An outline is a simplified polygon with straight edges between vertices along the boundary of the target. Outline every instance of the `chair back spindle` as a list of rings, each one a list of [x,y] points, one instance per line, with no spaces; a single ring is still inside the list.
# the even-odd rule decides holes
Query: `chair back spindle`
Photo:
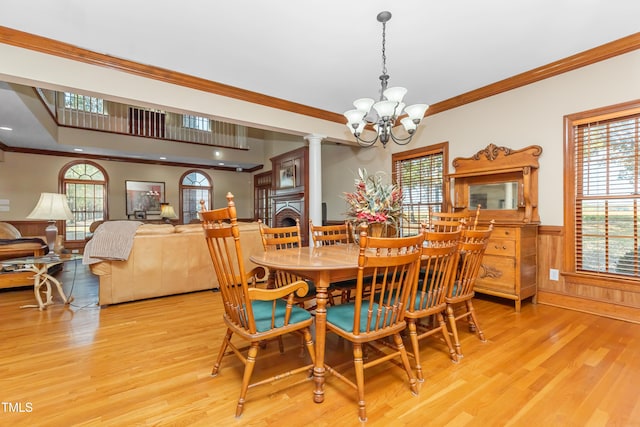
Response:
[[[462,229],[476,229],[478,223],[481,206],[479,204],[474,212],[469,211],[451,212],[436,212],[429,210],[428,230],[432,231],[454,231],[457,229],[457,225],[462,225]]]
[[[349,226],[348,222],[341,224],[330,225],[322,226],[313,224],[312,220],[309,220],[309,224],[312,240],[315,246],[319,246],[337,244],[347,244],[349,241]]]

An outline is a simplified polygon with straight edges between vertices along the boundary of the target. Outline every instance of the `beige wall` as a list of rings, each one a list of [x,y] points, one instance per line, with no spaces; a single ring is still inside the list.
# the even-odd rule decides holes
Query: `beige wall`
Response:
[[[457,156],[469,157],[491,143],[516,149],[534,144],[541,145],[544,151],[541,158],[539,212],[544,225],[563,225],[563,116],[582,111],[640,98],[640,50],[614,58],[432,116],[427,117],[411,145],[404,147],[391,145],[387,148],[361,149],[322,143],[322,199],[328,203],[328,219],[341,219],[345,203],[339,198],[343,192],[352,190],[354,177],[358,167],[391,172],[391,152],[450,141],[450,161]],[[270,168],[269,157],[305,141],[301,137],[307,134],[327,135],[333,141],[349,138],[343,125],[246,103],[117,72],[0,44],[0,78],[21,83],[32,83],[51,88],[78,88],[98,95],[107,94],[136,101],[141,105],[164,106],[209,114],[241,123],[253,122],[264,128],[290,132],[296,136],[286,141],[273,138],[273,145],[263,151],[265,170]],[[34,201],[24,201],[25,194],[8,193],[8,187],[16,186],[30,193],[35,192],[55,190],[55,177],[49,185],[53,164],[56,172],[66,160],[61,157],[39,162],[45,169],[27,168],[27,162],[21,162],[19,167],[12,166],[14,157],[7,155],[0,165],[0,198],[12,195],[11,213],[0,212],[0,219],[22,217]],[[120,182],[113,181],[114,191],[124,191],[124,179],[141,179],[137,175],[154,176],[153,180],[169,181],[180,175],[179,168],[148,166],[136,167],[135,173],[131,174],[132,165],[111,167]],[[216,181],[215,205],[221,203],[224,196],[219,189],[226,187],[238,188],[241,183],[244,196],[251,193],[252,183],[248,174],[223,172]],[[239,206],[240,216],[250,216],[252,210]],[[25,183],[16,184],[14,176],[20,176]],[[43,170],[50,170],[44,178],[39,174]],[[28,178],[24,178],[26,171],[32,171]],[[235,179],[238,175],[243,177],[240,183]],[[248,205],[253,198],[247,196]]]
[[[213,203],[214,208],[225,206],[227,192],[234,193],[239,218],[253,218],[253,174],[245,172],[219,171],[214,169],[153,165],[123,162],[97,160],[109,175],[109,190],[108,194],[110,219],[126,219],[125,194],[125,180],[165,182],[166,201],[178,209],[179,203],[179,182],[182,175],[189,169],[200,169],[212,178],[214,188]],[[58,176],[61,169],[68,163],[79,158],[26,154],[0,151],[0,197],[9,201],[10,212],[0,211],[0,221],[15,220],[24,220],[34,207],[41,192],[58,192]],[[271,170],[270,157],[307,145],[302,137],[267,132],[266,142],[253,139],[249,141],[250,151],[219,149],[223,154],[237,161],[264,163],[264,167],[258,173]],[[91,138],[99,137],[112,144],[124,139],[141,140],[145,139],[132,137],[91,132]],[[61,128],[66,136],[80,142],[87,137],[88,132],[75,129]],[[164,142],[176,147],[166,147],[171,150],[188,148],[193,151],[202,150],[202,146]],[[212,151],[212,147],[205,147],[204,151]]]
[[[58,192],[58,175],[61,168],[75,158],[14,153],[6,152],[4,162],[0,162],[0,199],[8,199],[10,204],[10,212],[0,212],[0,221],[13,220],[24,220],[34,207],[41,192]],[[125,194],[125,180],[156,181],[165,182],[166,201],[178,208],[179,204],[178,186],[180,177],[190,168],[105,161],[95,161],[106,170],[109,177],[109,213],[111,219],[126,219]],[[226,205],[226,193],[230,191],[235,195],[239,218],[253,218],[253,178],[251,173],[218,171],[207,169],[201,169],[212,178],[214,187],[213,207],[221,207]]]
[[[96,66],[0,43],[0,80],[56,90],[70,90],[101,97],[115,101],[153,108],[165,108],[177,112],[191,112],[238,124],[246,124],[261,129],[277,131],[303,136],[312,133],[323,134],[336,141],[350,141],[349,132],[343,124],[322,120],[269,107],[162,82],[122,72],[112,68]]]
[[[490,143],[517,149],[536,144],[544,147],[540,160],[539,187],[539,209],[542,225],[563,225],[563,116],[570,114],[633,100],[640,99],[640,51],[635,51],[570,72],[432,116],[428,116],[408,148],[414,148],[449,141],[450,147],[449,167],[451,172],[451,161],[456,157],[468,157],[483,149]],[[389,146],[386,150],[355,150],[356,158],[338,158],[346,149],[323,147],[323,195],[326,200],[343,191],[351,191],[353,180],[352,172],[359,165],[391,172],[391,152],[404,150],[408,147]],[[337,210],[333,209],[328,218],[337,218]]]

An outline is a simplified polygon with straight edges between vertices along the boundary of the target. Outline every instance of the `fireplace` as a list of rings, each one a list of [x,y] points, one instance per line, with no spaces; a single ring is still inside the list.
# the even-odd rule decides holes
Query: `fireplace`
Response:
[[[290,226],[295,225],[297,219],[300,222],[301,234],[303,245],[307,245],[307,239],[308,219],[306,219],[305,208],[305,202],[304,193],[295,193],[297,194],[292,194],[277,196],[277,195],[273,197],[274,203],[274,226],[277,227]]]
[[[308,245],[308,200],[305,196],[305,191],[308,184],[308,174],[307,170],[308,158],[308,147],[303,147],[271,158],[272,164],[272,181],[273,185],[272,204],[272,225],[278,227],[295,225],[297,219],[300,223],[302,245]]]

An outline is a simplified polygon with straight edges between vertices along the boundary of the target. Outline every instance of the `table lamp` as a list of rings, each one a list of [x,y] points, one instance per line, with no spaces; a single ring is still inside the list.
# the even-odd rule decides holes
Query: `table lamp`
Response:
[[[170,219],[177,218],[177,216],[173,207],[168,203],[162,203],[161,206],[161,216],[164,222],[167,223],[171,223]]]
[[[26,217],[29,219],[41,219],[48,220],[49,224],[45,230],[46,239],[50,251],[53,252],[58,231],[55,222],[57,220],[70,220],[74,218],[67,202],[67,198],[65,194],[51,193],[41,193],[39,201],[31,213]]]

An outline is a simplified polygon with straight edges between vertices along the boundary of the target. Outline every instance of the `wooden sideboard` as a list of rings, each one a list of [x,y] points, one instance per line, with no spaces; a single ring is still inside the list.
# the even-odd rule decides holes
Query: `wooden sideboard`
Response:
[[[475,287],[476,292],[510,299],[515,301],[515,309],[519,313],[522,300],[536,295],[537,289],[537,270],[536,266],[537,246],[537,224],[531,225],[499,225],[495,226],[488,244]]]
[[[475,288],[476,292],[515,300],[515,309],[519,313],[522,300],[532,297],[534,303],[537,291],[537,248],[539,219],[538,210],[538,158],[542,152],[542,147],[532,146],[517,150],[491,144],[470,158],[456,158],[453,162],[456,171],[449,176],[452,187],[452,211],[472,211],[477,205],[481,206],[479,218],[480,224],[486,226],[492,219],[496,222],[484,256]]]

